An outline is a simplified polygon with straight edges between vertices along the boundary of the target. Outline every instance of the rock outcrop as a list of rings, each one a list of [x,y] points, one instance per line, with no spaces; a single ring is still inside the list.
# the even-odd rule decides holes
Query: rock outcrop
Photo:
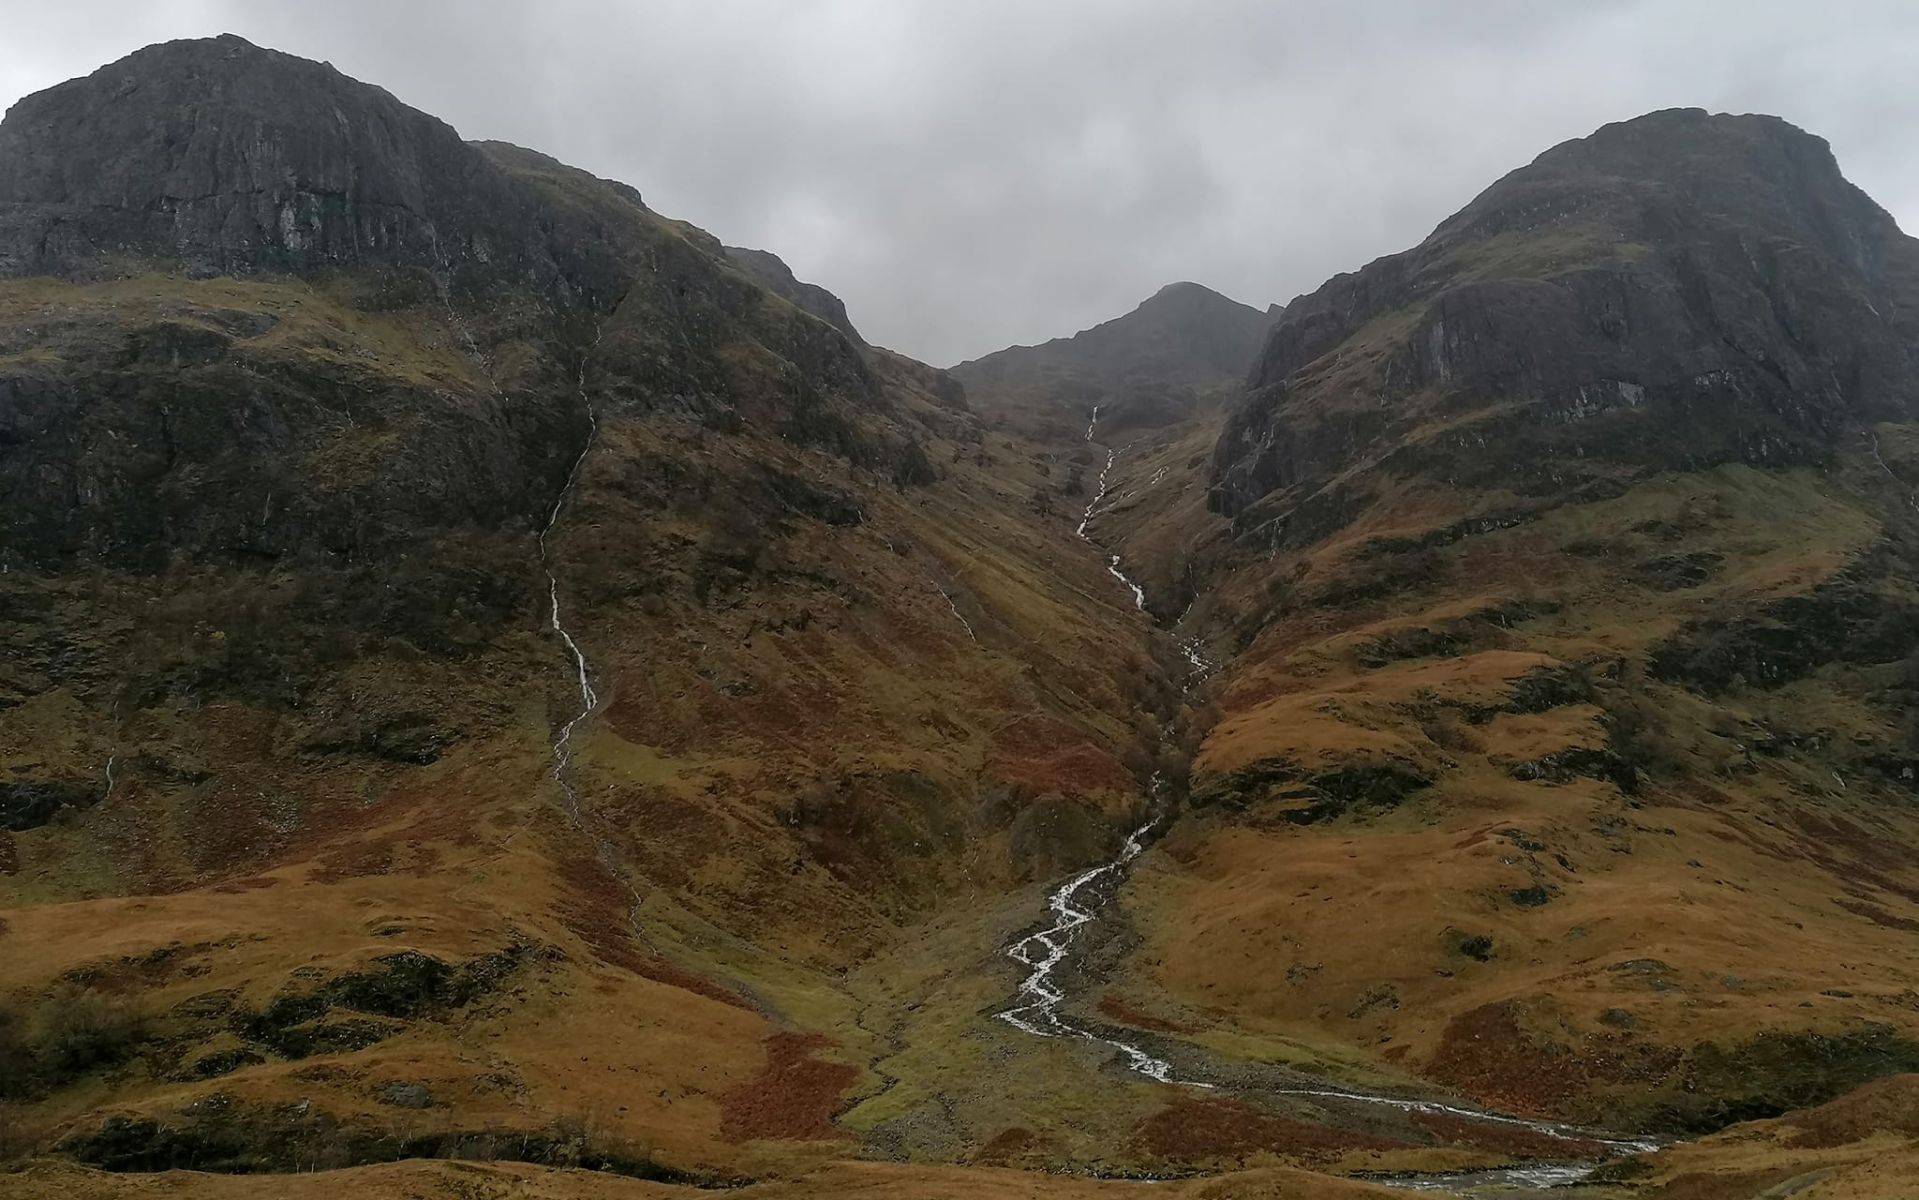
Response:
[[[724,248],[728,258],[769,290],[838,329],[857,345],[866,344],[853,325],[840,298],[822,286],[797,279],[788,265],[780,258],[769,251],[730,246]]]

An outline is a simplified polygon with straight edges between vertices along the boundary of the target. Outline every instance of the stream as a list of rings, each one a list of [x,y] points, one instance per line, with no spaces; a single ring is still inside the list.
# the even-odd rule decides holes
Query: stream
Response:
[[[1107,1046],[1121,1053],[1128,1070],[1158,1082],[1211,1090],[1216,1084],[1175,1076],[1174,1064],[1137,1046],[1067,1019],[1058,1010],[1070,998],[1056,974],[1070,959],[1079,931],[1096,921],[1122,887],[1132,865],[1171,814],[1157,774],[1148,786],[1152,814],[1126,838],[1119,853],[1107,863],[1083,870],[1056,887],[1046,899],[1050,924],[1009,944],[1003,953],[1029,969],[1016,990],[1018,1003],[994,1015],[1032,1037],[1073,1037]],[[1553,1122],[1539,1121],[1436,1100],[1416,1099],[1321,1085],[1260,1087],[1264,1094],[1384,1107],[1522,1129],[1569,1143],[1599,1143],[1609,1152],[1603,1158],[1525,1164],[1484,1170],[1372,1177],[1373,1182],[1408,1190],[1471,1196],[1489,1188],[1549,1188],[1575,1183],[1589,1176],[1609,1157],[1653,1151],[1662,1144],[1650,1139],[1616,1137]],[[1074,532],[1095,546],[1087,530],[1110,487],[1110,473],[1123,448],[1109,448],[1094,495]],[[1211,670],[1196,637],[1177,643],[1198,679]],[[1107,555],[1108,572],[1133,593],[1137,609],[1145,611],[1145,591],[1120,570],[1120,555]],[[1100,413],[1095,405],[1084,440],[1093,441]]]
[[[571,759],[571,740],[577,727],[592,714],[598,703],[598,696],[592,685],[588,660],[563,621],[555,574],[548,544],[549,538],[577,484],[583,467],[598,435],[598,417],[585,388],[586,355],[582,355],[575,386],[589,418],[589,432],[556,498],[538,538],[539,560],[549,584],[549,626],[561,639],[572,660],[581,704],[580,710],[564,724],[553,743],[551,776],[560,788],[570,817],[577,826],[580,820],[578,798],[567,772]]]

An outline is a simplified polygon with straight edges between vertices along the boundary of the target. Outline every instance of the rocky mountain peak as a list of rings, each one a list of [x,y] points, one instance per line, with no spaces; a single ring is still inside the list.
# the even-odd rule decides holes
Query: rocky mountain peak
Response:
[[[1282,315],[1250,375],[1251,399],[1226,428],[1215,456],[1213,504],[1236,515],[1270,493],[1314,489],[1361,459],[1445,460],[1439,443],[1414,444],[1443,413],[1449,440],[1482,447],[1446,472],[1454,484],[1497,477],[1531,495],[1567,494],[1607,473],[1736,461],[1771,466],[1822,461],[1846,421],[1905,413],[1919,372],[1919,246],[1841,175],[1825,142],[1775,118],[1672,110],[1613,125],[1550,150],[1489,188],[1418,247],[1331,280]],[[1475,427],[1473,412],[1500,423],[1498,436]]]
[[[0,135],[0,273],[17,274],[87,271],[103,256],[176,259],[200,275],[268,269],[300,272],[341,265],[375,263],[439,267],[452,257],[471,257],[519,267],[542,256],[515,187],[483,151],[462,141],[452,127],[326,65],[258,47],[231,35],[150,46],[96,72],[25,98],[8,111]]]
[[[1844,177],[1826,141],[1779,118],[1760,114],[1714,114],[1698,108],[1677,108],[1603,126],[1589,136],[1561,143],[1494,184],[1436,231],[1435,237],[1466,237],[1526,228],[1567,217],[1569,204],[1601,205],[1630,199],[1647,210],[1687,210],[1774,235],[1793,237],[1859,270],[1867,270],[1876,243],[1899,234],[1892,217]]]

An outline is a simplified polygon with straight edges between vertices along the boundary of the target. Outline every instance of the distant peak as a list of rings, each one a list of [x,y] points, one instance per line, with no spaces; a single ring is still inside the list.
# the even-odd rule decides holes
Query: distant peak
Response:
[[[1150,304],[1156,302],[1181,302],[1185,303],[1215,301],[1234,303],[1230,298],[1200,284],[1189,281],[1178,281],[1164,285],[1143,303]]]
[[[1139,305],[1138,310],[1148,312],[1167,309],[1212,311],[1229,309],[1253,312],[1258,311],[1203,285],[1189,281],[1177,281],[1163,286]]]

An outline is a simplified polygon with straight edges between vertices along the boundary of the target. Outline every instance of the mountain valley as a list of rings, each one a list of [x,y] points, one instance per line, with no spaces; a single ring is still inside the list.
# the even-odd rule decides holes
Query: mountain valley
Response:
[[[30,1197],[362,1193],[370,1197],[987,1196],[1393,1197],[1416,1193],[1664,1199],[1906,1196],[1919,1173],[1919,723],[1919,245],[1842,175],[1825,142],[1776,118],[1667,109],[1553,148],[1497,182],[1420,244],[1264,311],[1180,282],[1093,330],[939,369],[867,342],[844,303],[779,260],[655,212],[635,189],[451,127],[331,68],[230,37],[165,43],[19,102],[0,124],[0,950],[0,1193]]]

